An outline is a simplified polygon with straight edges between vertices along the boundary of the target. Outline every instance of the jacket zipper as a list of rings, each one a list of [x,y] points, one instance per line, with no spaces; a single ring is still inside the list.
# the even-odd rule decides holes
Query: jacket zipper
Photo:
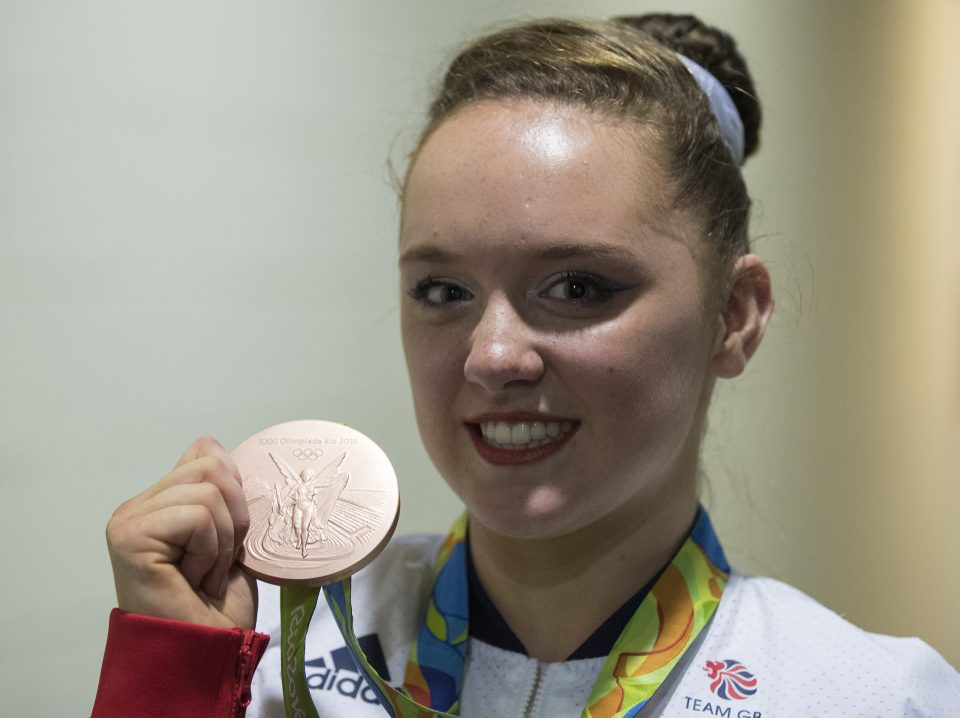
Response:
[[[252,646],[254,637],[254,631],[248,630],[243,632],[243,636],[237,662],[237,670],[233,710],[233,717],[243,716],[251,700],[250,683],[256,667],[253,658]]]
[[[531,718],[535,715],[534,711],[537,706],[541,686],[543,669],[541,663],[537,661],[534,683],[523,714],[524,718]]]

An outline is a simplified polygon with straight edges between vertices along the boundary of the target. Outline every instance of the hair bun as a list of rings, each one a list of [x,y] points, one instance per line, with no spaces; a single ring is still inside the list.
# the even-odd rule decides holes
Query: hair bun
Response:
[[[754,84],[745,60],[739,52],[733,38],[726,32],[705,24],[695,16],[664,13],[652,13],[636,16],[621,16],[613,19],[649,35],[668,48],[691,59],[714,75],[727,90],[733,100],[744,126],[745,143],[744,150],[745,158],[750,156],[758,149],[761,111]]]

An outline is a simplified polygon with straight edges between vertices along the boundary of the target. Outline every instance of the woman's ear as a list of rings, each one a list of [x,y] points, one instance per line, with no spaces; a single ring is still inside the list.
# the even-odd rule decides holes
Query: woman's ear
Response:
[[[722,378],[733,378],[741,373],[761,342],[774,305],[770,275],[762,261],[755,255],[749,254],[738,258],[731,271],[731,281],[726,294],[725,302],[719,314],[711,364],[715,375]]]

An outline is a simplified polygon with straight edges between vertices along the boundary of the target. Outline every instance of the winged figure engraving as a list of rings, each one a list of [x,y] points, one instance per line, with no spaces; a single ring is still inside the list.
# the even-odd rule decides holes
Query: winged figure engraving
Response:
[[[298,474],[283,458],[273,453],[268,454],[286,481],[282,487],[278,483],[274,488],[272,511],[268,521],[269,526],[268,535],[275,543],[295,546],[305,558],[309,544],[326,541],[326,528],[331,512],[349,480],[349,474],[338,470],[347,455],[343,452],[317,472],[311,468],[304,468]]]

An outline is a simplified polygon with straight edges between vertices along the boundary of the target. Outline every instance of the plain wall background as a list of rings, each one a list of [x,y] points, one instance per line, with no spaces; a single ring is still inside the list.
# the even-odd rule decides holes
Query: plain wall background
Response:
[[[664,8],[651,2],[471,2],[447,0],[320,2],[48,2],[0,0],[0,526],[3,597],[0,714],[77,716],[92,706],[113,590],[102,530],[113,508],[163,475],[195,436],[212,433],[229,448],[263,427],[294,418],[327,418],[351,424],[379,442],[394,462],[402,485],[401,531],[444,531],[460,507],[431,467],[417,438],[399,343],[395,254],[397,204],[384,163],[409,149],[440,66],[462,40],[503,19],[547,15],[604,15]],[[960,5],[952,1],[819,3],[695,0],[684,6],[734,33],[752,66],[766,114],[761,151],[745,169],[755,200],[755,246],[773,268],[779,307],[766,342],[745,376],[719,389],[704,457],[705,495],[736,566],[787,580],[869,630],[922,637],[960,666],[959,575],[960,437],[960,257],[957,241],[960,170],[957,36]]]

